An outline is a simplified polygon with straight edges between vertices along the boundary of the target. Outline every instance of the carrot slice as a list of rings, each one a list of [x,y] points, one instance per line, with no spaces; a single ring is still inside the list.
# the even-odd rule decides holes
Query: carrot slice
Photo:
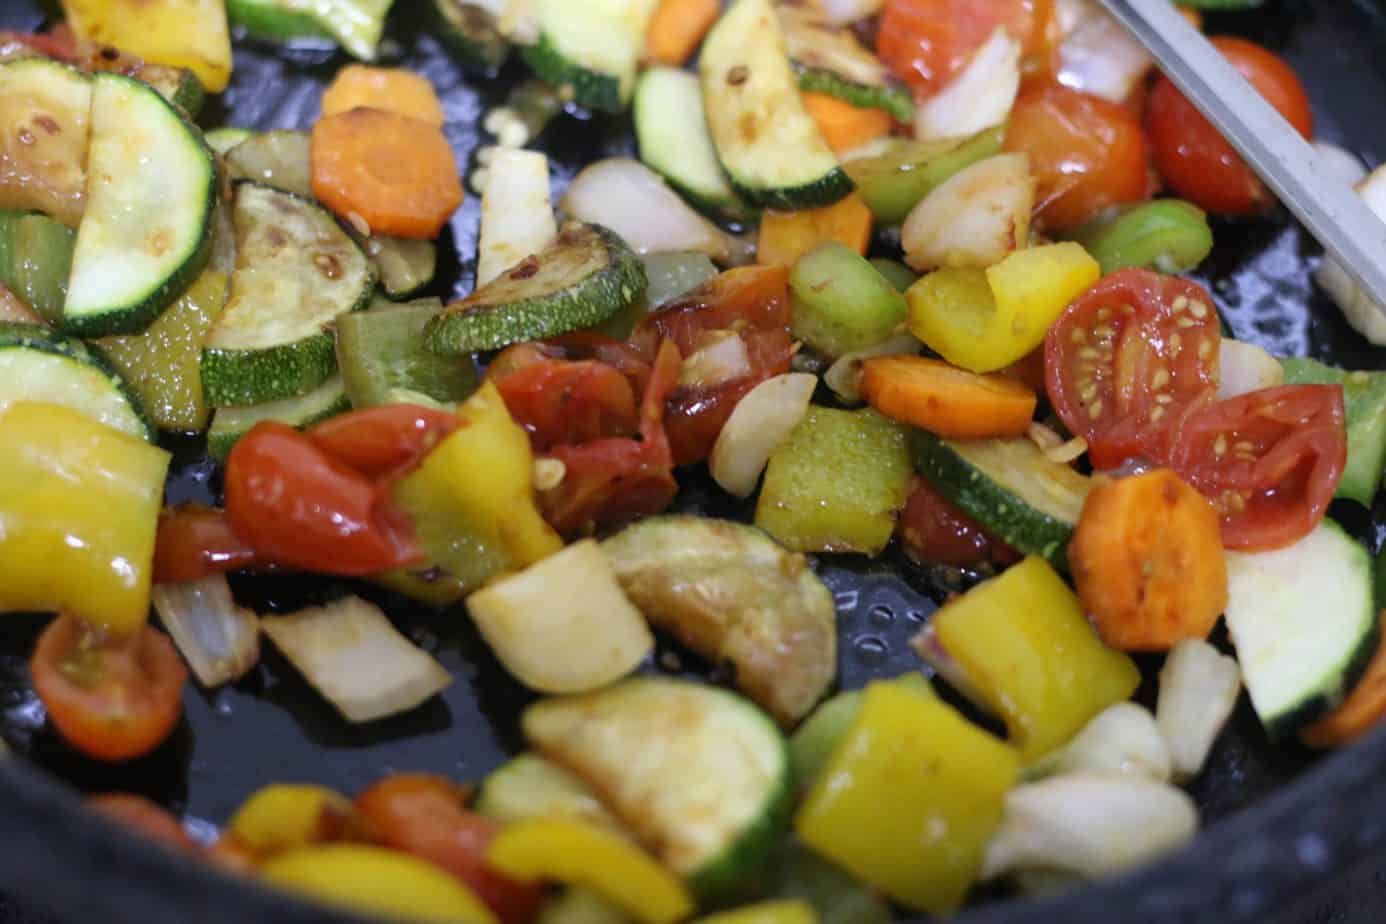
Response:
[[[1024,434],[1031,424],[1037,402],[1036,393],[1020,383],[999,375],[981,375],[957,368],[943,361],[910,355],[875,357],[865,362],[861,391],[872,407],[889,417],[947,438],[971,439],[990,437],[1012,437]]]
[[[791,212],[765,212],[762,217],[758,239],[757,262],[763,265],[791,267],[803,255],[825,241],[838,241],[864,255],[870,243],[872,227],[872,214],[859,195],[854,193],[834,204],[823,208]]]
[[[646,55],[653,62],[669,66],[681,66],[690,58],[720,14],[718,0],[662,0],[649,25],[646,42]]]
[[[432,85],[425,77],[403,69],[370,67],[353,63],[342,69],[327,88],[322,98],[322,117],[329,117],[360,108],[380,109],[417,119],[438,127],[444,125],[444,116],[440,102]]]
[[[1228,582],[1217,511],[1206,498],[1168,469],[1159,469],[1134,477],[1098,480],[1089,494],[1067,554],[1080,600],[1103,640],[1114,648],[1130,651],[1165,651],[1181,640],[1206,638],[1228,603]]]
[[[333,211],[357,224],[356,218],[363,220],[373,232],[413,239],[434,239],[465,198],[453,152],[441,129],[426,122],[378,109],[360,108],[318,120],[312,133],[312,177],[314,194]]]
[[[802,92],[801,98],[806,110],[815,121],[824,139],[835,154],[842,154],[888,134],[894,124],[891,116],[882,110],[856,107],[833,96],[815,92]]]
[[[1386,714],[1386,634],[1364,675],[1342,705],[1320,721],[1302,730],[1299,736],[1307,746],[1322,749],[1343,746],[1369,732]],[[1379,614],[1382,629],[1386,632],[1386,609]]]

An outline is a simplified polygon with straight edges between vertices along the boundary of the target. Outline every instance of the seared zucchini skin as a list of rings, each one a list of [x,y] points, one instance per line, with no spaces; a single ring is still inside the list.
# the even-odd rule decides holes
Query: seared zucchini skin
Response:
[[[329,378],[337,368],[334,335],[325,332],[293,343],[259,350],[204,349],[201,366],[204,390],[209,404],[215,407],[230,406],[240,407],[266,403],[286,396],[306,394]]]
[[[208,435],[208,452],[217,461],[225,461],[238,441],[261,421],[275,421],[301,429],[305,429],[351,409],[341,378],[332,376],[323,385],[300,397],[257,406],[241,408],[220,408],[215,412]]]
[[[509,57],[510,43],[500,30],[491,13],[479,7],[456,0],[432,0],[433,11],[440,27],[440,35],[444,42],[457,53],[465,69],[486,76],[494,76]]]
[[[541,33],[538,42],[531,45],[521,46],[520,55],[538,77],[556,87],[571,87],[574,101],[585,108],[610,113],[619,113],[625,109],[626,102],[623,98],[620,78],[583,67],[564,56],[547,34]]]
[[[838,98],[857,108],[879,109],[886,112],[898,121],[907,124],[913,122],[915,114],[913,101],[908,91],[898,86],[868,86],[850,81],[831,71],[808,67],[795,62],[794,66],[800,90],[820,93]]]
[[[839,167],[814,182],[797,186],[777,188],[772,190],[758,189],[740,182],[734,175],[729,177],[732,186],[740,198],[757,206],[777,211],[795,211],[823,207],[837,202],[854,192],[855,185],[845,171]]]
[[[446,354],[462,354],[499,349],[515,343],[546,338],[600,324],[643,296],[648,284],[641,261],[617,235],[597,225],[566,227],[551,246],[460,302],[452,304],[425,326],[425,343],[431,351]],[[515,291],[529,278],[539,277],[554,261],[583,248],[601,264],[558,290],[528,297],[510,298],[503,290]]]

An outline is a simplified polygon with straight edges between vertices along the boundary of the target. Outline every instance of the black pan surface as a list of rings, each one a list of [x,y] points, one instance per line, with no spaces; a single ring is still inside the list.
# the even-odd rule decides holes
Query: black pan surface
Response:
[[[24,663],[44,620],[14,615],[0,620],[0,738],[25,759],[0,768],[0,891],[80,921],[317,921],[330,917],[176,862],[77,812],[70,791],[124,790],[145,794],[185,815],[191,830],[210,833],[254,790],[271,781],[314,781],[353,794],[390,771],[429,771],[476,780],[518,748],[517,712],[531,697],[504,673],[458,609],[438,616],[368,586],[275,574],[232,579],[237,598],[263,612],[286,611],[352,591],[378,600],[412,638],[435,654],[457,679],[445,695],[406,715],[363,728],[347,726],[269,646],[262,665],[239,685],[210,694],[188,687],[185,719],[169,743],[147,759],[111,768],[77,757],[46,725]],[[965,917],[976,922],[1111,920],[1138,922],[1264,920],[1290,899],[1386,838],[1386,732],[1342,754],[1321,759],[1290,742],[1270,744],[1245,700],[1193,790],[1208,829],[1195,847],[1146,871],[1042,903],[987,902]],[[1237,336],[1282,354],[1311,355],[1352,368],[1386,368],[1386,350],[1373,349],[1350,329],[1308,278],[1322,251],[1296,224],[1280,214],[1270,219],[1215,227],[1217,249],[1202,271]],[[1273,0],[1261,11],[1213,18],[1209,30],[1243,33],[1279,51],[1294,64],[1310,89],[1319,137],[1343,144],[1373,165],[1386,159],[1386,17],[1368,0]],[[817,566],[837,598],[842,636],[840,678],[845,688],[918,667],[906,644],[946,594],[969,578],[956,572],[916,570],[889,556],[884,562],[830,559]],[[321,89],[346,59],[329,51],[238,45],[234,83],[201,121],[263,129],[308,127],[316,116]],[[399,0],[391,21],[386,62],[407,64],[428,76],[440,91],[460,163],[469,164],[481,142],[480,119],[523,74],[514,65],[493,82],[464,77],[432,35],[422,1]],[[570,114],[556,121],[541,140],[562,186],[587,161],[633,150],[627,121]],[[472,196],[451,224],[436,295],[466,294],[471,285],[479,202]],[[168,500],[214,500],[218,472],[192,442],[170,441],[178,461]],[[726,516],[749,516],[710,487],[704,474],[681,472],[681,507]],[[1332,512],[1376,551],[1386,539],[1386,501],[1369,513],[1347,503]],[[34,28],[43,21],[37,0],[0,0],[0,28]],[[706,667],[678,650],[685,671],[708,677]]]

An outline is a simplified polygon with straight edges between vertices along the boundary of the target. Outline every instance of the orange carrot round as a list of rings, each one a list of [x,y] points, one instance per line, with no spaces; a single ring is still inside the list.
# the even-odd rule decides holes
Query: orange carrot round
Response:
[[[828,146],[837,154],[842,154],[888,134],[895,122],[888,113],[878,109],[856,107],[836,97],[816,92],[802,92],[801,98],[808,113],[815,121]]]
[[[1036,394],[1024,385],[999,375],[981,375],[957,368],[943,361],[910,355],[875,357],[865,362],[861,390],[864,397],[876,410],[889,417],[947,438],[969,439],[991,437],[1012,437],[1024,434],[1031,424],[1037,402]]]
[[[353,63],[342,69],[327,88],[322,98],[322,117],[329,117],[360,108],[381,109],[424,121],[439,128],[444,124],[444,116],[440,101],[431,83],[424,77],[404,69],[371,67]]]
[[[358,225],[357,217],[369,225],[372,232],[412,239],[434,239],[463,201],[464,194],[452,149],[440,129],[423,121],[383,110],[360,108],[318,120],[312,133],[312,177],[314,194],[334,212]]]
[[[1386,714],[1386,634],[1362,678],[1342,705],[1323,719],[1301,731],[1300,737],[1308,746],[1321,749],[1343,746],[1369,732]],[[1386,631],[1386,609],[1379,616],[1384,631]]]

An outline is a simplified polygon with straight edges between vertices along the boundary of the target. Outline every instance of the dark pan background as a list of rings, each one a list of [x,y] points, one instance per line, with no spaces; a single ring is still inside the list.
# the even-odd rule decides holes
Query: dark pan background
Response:
[[[170,743],[145,760],[114,768],[78,759],[44,724],[43,709],[30,691],[25,660],[43,620],[13,615],[0,618],[0,737],[27,759],[0,769],[0,893],[0,924],[36,921],[27,908],[50,908],[65,921],[326,921],[328,916],[178,864],[73,811],[72,797],[43,777],[56,776],[79,791],[126,790],[143,793],[186,815],[190,828],[210,834],[248,794],[269,781],[315,781],[353,794],[389,772],[425,770],[475,780],[519,746],[515,717],[529,698],[499,667],[459,611],[434,616],[370,588],[299,577],[235,578],[237,597],[263,611],[287,611],[350,591],[378,599],[412,638],[437,655],[457,679],[447,693],[410,714],[361,728],[347,726],[270,648],[260,668],[236,687],[208,694],[189,686],[185,720]],[[1029,908],[991,901],[969,918],[976,921],[1208,921],[1361,922],[1386,920],[1386,738],[1380,735],[1342,755],[1321,761],[1292,743],[1269,744],[1245,701],[1193,790],[1211,829],[1191,851],[1139,874]],[[1296,66],[1309,88],[1321,137],[1342,143],[1374,165],[1386,158],[1386,18],[1365,0],[1272,0],[1262,11],[1213,18],[1212,31],[1240,31],[1278,50]],[[1355,368],[1386,367],[1386,350],[1370,350],[1308,280],[1320,249],[1282,214],[1271,219],[1216,228],[1218,247],[1203,271],[1236,335],[1284,354],[1312,355]],[[842,631],[841,680],[848,688],[917,666],[905,644],[946,592],[968,579],[956,573],[917,571],[890,557],[884,564],[834,559],[818,567],[837,597]],[[316,116],[322,86],[346,59],[329,52],[240,45],[233,85],[201,118],[205,125],[233,124],[262,129],[307,127]],[[400,0],[392,18],[386,63],[404,63],[426,74],[440,90],[460,163],[471,165],[482,115],[522,73],[514,66],[493,82],[464,77],[433,36],[423,1]],[[553,124],[539,145],[551,155],[560,188],[586,161],[633,150],[625,120],[568,116]],[[470,289],[479,202],[471,195],[445,239],[439,296]],[[218,474],[192,444],[171,441],[179,462],[168,500],[214,499]],[[708,488],[704,475],[688,472],[681,507],[729,516],[750,515]],[[1386,503],[1372,514],[1343,504],[1333,514],[1377,550],[1386,536]],[[43,20],[36,0],[0,0],[0,28],[33,28]],[[710,674],[685,652],[677,652],[691,673]]]

